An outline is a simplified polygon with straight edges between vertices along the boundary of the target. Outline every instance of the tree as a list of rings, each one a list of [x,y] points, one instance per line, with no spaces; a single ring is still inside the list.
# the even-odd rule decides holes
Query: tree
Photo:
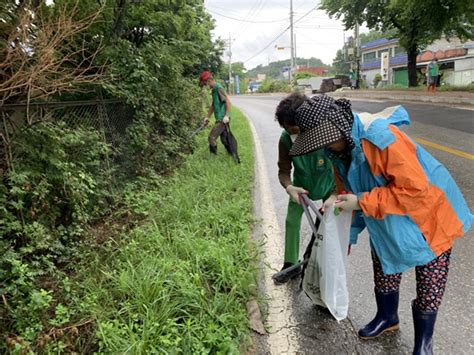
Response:
[[[87,44],[82,34],[94,23],[101,12],[102,8],[96,6],[96,10],[83,16],[79,15],[78,6],[79,0],[74,2],[63,3],[53,8],[42,4],[33,5],[27,2],[21,2],[17,5],[11,4],[3,9],[2,14],[3,24],[0,29],[1,44],[0,49],[0,105],[26,100],[45,98],[57,93],[78,90],[79,85],[94,83],[102,78],[102,68],[95,65],[95,59],[100,49],[100,44],[91,51],[87,51]]]
[[[331,16],[338,18],[343,17],[342,21],[347,29],[353,28],[357,24],[367,23],[368,28],[384,31],[395,31],[395,36],[399,38],[400,45],[406,49],[408,57],[408,64],[409,86],[417,86],[416,58],[420,50],[443,35],[450,37],[457,36],[462,39],[474,39],[474,2],[462,0],[428,0],[424,1],[414,0],[385,1],[379,0],[324,0],[321,7]]]
[[[252,69],[247,72],[247,77],[254,77],[258,74],[265,74],[269,77],[276,79],[281,78],[282,74],[282,67],[290,67],[290,59],[272,62],[267,65],[259,65],[255,68]],[[302,65],[312,67],[320,67],[329,68],[329,66],[324,64],[320,59],[314,57],[307,59],[297,57],[299,58],[295,58],[295,65]]]
[[[348,49],[346,48],[351,46],[351,44],[346,43],[343,48],[337,51],[336,56],[333,61],[332,67],[332,71],[336,74],[345,74],[349,73],[351,69],[350,64],[350,60],[344,56],[344,51]],[[365,33],[360,34],[360,40],[361,44],[362,44],[382,38],[394,38],[396,32],[392,30],[387,32],[383,32],[375,30]]]
[[[312,77],[315,77],[316,75],[310,72],[302,71],[300,72],[296,72],[294,75],[293,80],[298,81],[296,80],[310,78]]]
[[[235,79],[236,74],[239,76],[240,92],[245,92],[247,89],[246,77],[247,77],[246,73],[246,69],[243,62],[235,62],[231,64],[232,75]],[[219,72],[215,75],[217,79],[223,82],[228,82],[229,76],[229,64],[223,64]]]
[[[349,61],[345,58],[343,50],[342,51],[341,49],[337,51],[336,56],[333,61],[332,67],[332,71],[336,74],[346,74],[350,72],[350,65]]]
[[[376,30],[372,30],[367,33],[361,33],[360,36],[360,40],[361,44],[364,44],[368,42],[383,38],[391,39],[396,37],[396,31],[392,30],[384,32],[383,32]]]

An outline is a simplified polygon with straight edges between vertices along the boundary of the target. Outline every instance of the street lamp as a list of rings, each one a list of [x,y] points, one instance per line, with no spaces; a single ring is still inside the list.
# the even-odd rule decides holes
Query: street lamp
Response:
[[[277,50],[281,50],[290,49],[291,51],[292,47],[290,46],[283,46],[275,45],[275,49]],[[291,83],[292,75],[293,74],[292,71],[293,71],[292,64],[292,60],[291,61],[290,66],[288,71],[289,73],[288,78],[289,76],[289,80]],[[290,58],[292,59],[293,59],[294,58]]]

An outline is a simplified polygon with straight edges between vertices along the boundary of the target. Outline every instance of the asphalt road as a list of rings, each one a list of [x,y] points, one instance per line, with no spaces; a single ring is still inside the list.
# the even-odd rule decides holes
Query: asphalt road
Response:
[[[299,290],[299,283],[295,281],[279,287],[286,288],[288,301],[282,307],[289,311],[288,326],[279,333],[270,331],[270,336],[257,338],[258,348],[257,353],[284,353],[286,350],[275,350],[271,343],[283,335],[289,344],[288,352],[307,354],[337,354],[346,353],[369,354],[411,354],[413,342],[413,330],[410,304],[415,295],[415,276],[413,270],[405,273],[402,280],[399,311],[401,328],[398,332],[368,341],[358,340],[356,330],[371,320],[375,313],[371,261],[367,235],[362,235],[348,260],[348,280],[350,296],[350,306],[348,319],[338,323],[326,312],[312,305],[308,298]],[[474,185],[472,180],[474,169],[472,157],[474,153],[474,111],[424,104],[403,104],[411,116],[412,124],[404,129],[413,139],[421,139],[425,147],[434,157],[447,166],[460,187],[472,211],[474,206]],[[453,251],[447,290],[439,313],[435,331],[434,348],[436,354],[474,354],[474,329],[472,318],[474,311],[474,286],[473,267],[474,243],[472,239],[474,232],[470,231],[465,237],[456,241]],[[268,175],[269,193],[280,233],[280,244],[284,244],[284,226],[288,197],[277,180],[277,143],[282,130],[274,119],[275,108],[282,96],[241,96],[232,98],[233,104],[243,111],[254,126],[262,154],[257,159],[257,163]],[[377,112],[397,102],[353,101],[353,109],[357,112]],[[306,246],[311,230],[305,222],[302,229],[302,251]],[[263,288],[270,300],[274,291]],[[266,210],[266,205],[256,206],[256,212]],[[281,265],[270,265],[275,269]],[[264,235],[266,231],[258,231]]]

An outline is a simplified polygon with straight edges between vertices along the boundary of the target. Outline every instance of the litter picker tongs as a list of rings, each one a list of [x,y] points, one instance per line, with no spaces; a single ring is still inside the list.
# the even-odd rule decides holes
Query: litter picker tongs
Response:
[[[299,196],[302,207],[307,218],[314,235],[317,236],[317,228],[316,223],[318,219],[321,224],[323,217],[320,212],[313,202],[310,200],[306,194],[300,194]],[[280,278],[288,273],[290,273],[299,268],[306,265],[308,263],[309,257],[304,259],[296,264],[281,271],[272,275],[272,279]],[[311,217],[310,208],[316,215],[316,220],[313,220],[312,215]]]
[[[197,129],[190,134],[189,138],[192,138],[193,137],[204,129],[206,125],[205,123],[202,123]]]

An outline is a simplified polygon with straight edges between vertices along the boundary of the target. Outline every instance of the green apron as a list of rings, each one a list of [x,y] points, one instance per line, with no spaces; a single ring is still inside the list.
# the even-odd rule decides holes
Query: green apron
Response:
[[[216,121],[221,121],[224,117],[226,113],[226,106],[225,101],[221,101],[219,94],[220,89],[224,90],[223,86],[216,82],[212,90],[212,101],[214,112],[214,114]]]
[[[334,190],[335,186],[334,174],[332,164],[328,157],[325,154],[323,149],[301,156],[292,157],[293,173],[293,185],[303,188],[309,192],[309,198],[313,200],[317,200],[321,199],[326,200]],[[303,208],[298,204],[289,199],[288,210],[285,225],[285,253],[284,262],[298,263],[300,243],[300,231]],[[281,137],[289,151],[293,144],[290,136],[285,130]]]

